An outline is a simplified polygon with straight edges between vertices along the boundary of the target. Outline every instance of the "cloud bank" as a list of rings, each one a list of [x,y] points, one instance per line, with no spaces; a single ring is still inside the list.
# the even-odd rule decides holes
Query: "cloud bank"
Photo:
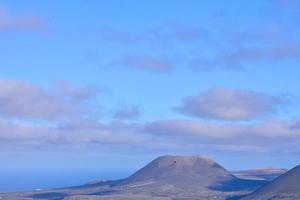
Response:
[[[154,150],[176,150],[179,148],[183,150],[198,150],[205,149],[211,151],[246,152],[251,152],[268,153],[276,151],[297,151],[297,146],[299,146],[300,133],[300,129],[295,127],[296,121],[273,120],[249,124],[233,124],[235,123],[221,124],[190,120],[167,120],[155,121],[144,123],[123,123],[123,122],[104,124],[97,121],[75,121],[65,122],[54,125],[34,125],[29,123],[8,121],[2,119],[0,122],[1,133],[0,134],[0,141],[2,148],[19,149],[30,149],[34,148],[47,149],[77,149],[86,150],[92,148],[103,147],[111,149],[115,149],[129,148],[141,151]]]
[[[40,87],[25,81],[0,79],[0,146],[3,151],[12,150],[49,149],[53,150],[72,149],[87,150],[93,148],[105,148],[117,150],[124,148],[141,151],[163,151],[167,150],[174,151],[180,148],[189,151],[201,151],[207,149],[211,151],[258,152],[292,151],[299,152],[300,127],[298,119],[288,120],[282,120],[271,118],[267,120],[238,123],[234,120],[253,119],[273,113],[282,102],[280,98],[241,89],[215,88],[191,97],[186,98],[178,109],[185,114],[192,115],[202,118],[208,118],[230,120],[226,123],[217,121],[178,119],[157,120],[146,122],[131,122],[126,120],[136,119],[140,113],[134,105],[117,109],[113,116],[117,121],[102,121],[97,117],[88,117],[94,114],[96,108],[91,106],[90,102],[95,100],[99,94],[99,90],[93,86],[77,87],[67,82],[59,81],[49,87]]]

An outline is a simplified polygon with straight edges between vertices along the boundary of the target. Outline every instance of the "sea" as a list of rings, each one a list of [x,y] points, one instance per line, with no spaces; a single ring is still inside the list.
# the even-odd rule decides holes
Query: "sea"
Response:
[[[54,169],[30,169],[22,170],[0,169],[0,192],[30,191],[34,190],[54,188],[64,187],[75,186],[83,184],[90,182],[94,180],[103,179],[107,179],[114,180],[124,178],[132,173],[127,170],[121,171],[109,170],[87,169]]]

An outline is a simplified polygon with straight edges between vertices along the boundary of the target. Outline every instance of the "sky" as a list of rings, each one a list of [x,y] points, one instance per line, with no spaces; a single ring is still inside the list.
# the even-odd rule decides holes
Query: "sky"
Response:
[[[227,0],[176,0],[168,1],[149,0],[139,1],[103,0],[49,1],[29,0],[25,1],[11,0],[0,0],[0,170],[90,169],[132,172],[159,155],[169,154],[192,155],[197,154],[209,156],[228,169],[243,169],[269,167],[291,168],[300,163],[300,91],[298,86],[300,71],[300,2],[296,0],[261,0],[247,1]]]

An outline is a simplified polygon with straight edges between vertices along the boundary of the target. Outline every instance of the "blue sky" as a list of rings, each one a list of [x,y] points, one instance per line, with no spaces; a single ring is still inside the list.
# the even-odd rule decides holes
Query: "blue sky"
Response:
[[[0,125],[1,160],[5,163],[0,168],[32,169],[67,168],[73,169],[92,168],[119,170],[120,166],[130,171],[141,166],[156,156],[162,154],[204,154],[212,157],[229,169],[269,167],[269,166],[290,168],[299,163],[300,123],[299,85],[300,33],[300,5],[298,1],[287,0],[227,1],[214,0],[208,1],[179,0],[169,1],[72,1],[27,1],[1,0],[0,5]]]

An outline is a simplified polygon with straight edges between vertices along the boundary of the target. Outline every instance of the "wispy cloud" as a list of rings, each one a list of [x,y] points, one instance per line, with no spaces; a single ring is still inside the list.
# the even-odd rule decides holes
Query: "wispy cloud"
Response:
[[[140,55],[135,55],[129,52],[123,62],[135,66],[137,62],[141,67],[141,60],[152,60],[152,66],[158,66],[153,63],[159,59],[152,55],[154,54],[142,52],[146,48],[151,47],[157,52],[164,51],[164,56],[159,58],[160,64],[164,59],[164,66],[166,65],[165,61],[168,60],[168,63],[178,63],[178,54],[181,60],[180,64],[195,71],[202,72],[209,72],[219,70],[233,70],[247,68],[251,70],[253,65],[269,63],[292,61],[300,59],[300,43],[291,34],[288,29],[282,24],[274,22],[263,26],[254,25],[246,28],[236,30],[228,25],[226,30],[216,27],[212,30],[211,28],[191,25],[186,23],[168,23],[153,27],[143,31],[134,33],[108,26],[100,31],[99,36],[103,41],[125,45],[137,46],[141,50]],[[177,50],[179,44],[184,52]],[[142,69],[148,70],[151,67],[143,67]],[[170,54],[177,55],[174,59]],[[295,27],[292,34],[296,34]]]
[[[185,23],[172,22],[174,23],[167,23],[156,26],[154,26],[142,31],[133,33],[119,28],[107,25],[100,26],[100,28],[96,29],[97,36],[103,41],[106,42],[122,44],[145,44],[149,43],[162,44],[166,44],[172,42],[192,42],[202,37],[206,36],[206,31],[198,26],[192,25]]]
[[[280,106],[284,103],[283,99],[279,97],[275,97],[252,91],[243,90],[239,89],[234,89],[219,87],[217,87],[210,90],[201,93],[197,95],[188,97],[184,99],[182,105],[174,109],[184,114],[196,117],[220,120],[248,120],[255,119],[267,116],[276,112]]]
[[[126,55],[121,58],[120,59],[113,62],[113,65],[127,66],[128,67],[143,70],[147,70],[151,72],[158,73],[163,73],[171,71],[175,66],[175,64],[172,60],[162,56],[158,56],[140,55]]]
[[[28,13],[30,14],[15,15],[10,12],[6,9],[0,7],[0,31],[10,32],[29,31],[43,31],[45,30],[47,25],[46,24],[45,20],[41,17],[33,14]]]
[[[137,120],[140,116],[141,114],[139,109],[137,108],[139,107],[133,106],[123,106],[121,107],[115,111],[113,116],[115,119],[122,120],[128,120],[126,119],[133,120]]]
[[[210,33],[210,43],[208,47],[209,55],[204,54],[192,56],[186,62],[188,67],[194,70],[202,72],[206,72],[218,70],[229,70],[246,68],[250,70],[257,66],[257,64],[265,64],[281,63],[287,61],[296,61],[300,59],[300,43],[291,35],[296,33],[295,29],[293,33],[289,32],[283,25],[266,25],[262,27],[256,27],[254,24],[253,26],[240,30],[234,30],[227,31],[221,30],[217,30],[215,34]]]

